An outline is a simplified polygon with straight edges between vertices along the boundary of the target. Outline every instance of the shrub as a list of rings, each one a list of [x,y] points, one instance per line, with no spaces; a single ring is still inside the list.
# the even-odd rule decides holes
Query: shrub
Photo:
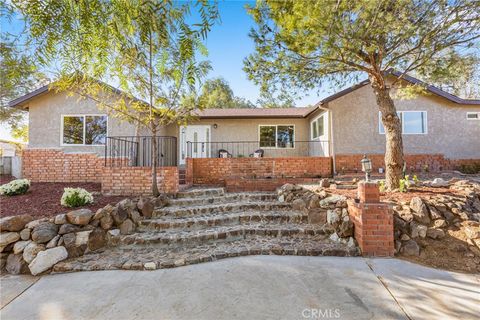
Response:
[[[480,173],[480,162],[476,163],[470,164],[462,164],[460,168],[460,171],[465,174],[473,174]]]
[[[92,203],[93,203],[93,197],[91,193],[90,193],[86,190],[82,188],[65,188],[61,200],[61,205],[64,206],[74,208],[72,207],[77,207]]]
[[[25,194],[28,190],[30,186],[30,181],[27,179],[17,179],[1,186],[0,187],[0,194],[3,195],[11,196]]]

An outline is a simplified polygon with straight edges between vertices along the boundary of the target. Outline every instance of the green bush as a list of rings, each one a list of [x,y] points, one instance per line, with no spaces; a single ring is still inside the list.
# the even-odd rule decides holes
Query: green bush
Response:
[[[74,207],[78,207],[93,203],[93,195],[84,189],[80,188],[65,188],[61,200],[61,205],[64,206],[73,208]]]
[[[1,186],[0,187],[0,194],[3,195],[11,196],[25,194],[28,190],[30,186],[30,181],[26,179],[17,179]]]

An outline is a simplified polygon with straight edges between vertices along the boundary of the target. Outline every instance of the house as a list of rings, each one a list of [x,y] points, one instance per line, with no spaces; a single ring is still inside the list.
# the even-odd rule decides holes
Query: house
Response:
[[[366,153],[372,159],[375,170],[384,166],[385,137],[374,95],[367,80],[324,99],[314,106],[305,108],[256,109],[207,109],[197,113],[197,118],[186,126],[170,125],[160,129],[158,141],[159,177],[164,190],[176,191],[179,182],[202,184],[224,184],[231,190],[256,189],[270,189],[286,181],[307,181],[338,172],[358,171],[361,157]],[[147,190],[149,176],[151,160],[151,139],[146,132],[99,109],[93,100],[80,100],[63,92],[50,91],[46,86],[11,102],[9,106],[29,110],[29,144],[24,153],[24,176],[39,181],[99,181],[112,193],[140,193]],[[438,170],[454,168],[480,159],[480,100],[462,99],[432,86],[427,86],[427,93],[410,100],[396,100],[395,104],[401,118],[407,167],[412,170]],[[406,75],[403,81],[416,84],[421,81]]]

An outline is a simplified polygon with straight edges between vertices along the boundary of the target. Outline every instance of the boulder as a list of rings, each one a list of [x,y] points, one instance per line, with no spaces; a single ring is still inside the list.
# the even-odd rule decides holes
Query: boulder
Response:
[[[144,219],[143,218],[139,212],[140,211],[134,210],[130,213],[130,219],[135,223],[133,224],[137,224],[140,220]]]
[[[413,214],[411,213],[411,209],[407,206],[405,206],[400,209],[396,209],[394,210],[400,218],[407,222],[411,222],[413,219]]]
[[[476,239],[480,238],[480,223],[472,221],[469,221],[465,227],[464,226],[464,231],[467,238],[470,239]]]
[[[334,233],[330,235],[329,239],[334,242],[340,242],[340,237],[336,234],[338,233]]]
[[[320,180],[319,183],[319,187],[324,188],[328,188],[330,185],[330,180],[326,178],[324,178]]]
[[[447,224],[445,220],[443,219],[439,219],[434,221],[434,227],[437,228],[443,228],[447,227]]]
[[[427,226],[412,222],[410,225],[411,237],[414,238],[420,237],[421,238],[425,238],[427,233]]]
[[[333,195],[321,200],[319,204],[321,208],[322,207],[328,207],[331,205],[336,205],[338,201],[339,202],[344,202],[346,201],[346,197],[342,195]]]
[[[12,231],[16,232],[21,230],[24,229],[25,225],[33,220],[33,217],[29,215],[17,215],[19,216],[15,216],[5,217],[0,219],[0,231],[3,232],[8,231]]]
[[[82,229],[78,226],[77,226],[70,224],[66,223],[68,224],[65,224],[61,225],[59,230],[58,233],[59,234],[61,235],[69,233],[76,232],[80,231]]]
[[[309,210],[308,215],[308,223],[311,224],[319,224],[323,225],[326,223],[327,213],[325,210],[315,209],[311,210]]]
[[[86,242],[85,244],[77,245],[77,243],[83,243],[83,241],[81,238],[78,242],[76,239],[77,237],[75,233],[67,233],[69,234],[64,234],[62,238],[63,240],[63,245],[66,249],[70,258],[78,257],[83,255],[87,247],[87,246]]]
[[[38,253],[44,250],[45,250],[45,246],[43,244],[39,244],[34,242],[30,242],[24,249],[23,252],[23,259],[28,263],[30,263],[35,258]]]
[[[18,254],[22,253],[24,249],[27,245],[31,243],[31,241],[29,240],[25,241],[19,241],[14,244],[13,251],[14,254]]]
[[[90,221],[93,215],[92,211],[89,209],[82,208],[84,209],[80,209],[72,211],[71,211],[66,214],[68,222],[75,225],[87,225]]]
[[[112,229],[107,232],[110,237],[116,237],[120,235],[120,230],[118,229]]]
[[[30,222],[25,225],[25,228],[33,229],[39,225],[44,222],[48,222],[50,220],[47,218],[42,218],[40,219],[34,220]]]
[[[111,216],[113,218],[113,222],[114,222],[116,226],[120,226],[128,217],[128,212],[125,210],[119,210],[117,207],[112,211]]]
[[[53,267],[57,263],[64,260],[68,257],[68,253],[65,247],[61,246],[40,252],[37,256],[28,266],[32,275],[37,275]]]
[[[430,184],[431,187],[447,187],[449,186],[449,182],[444,180],[445,179],[439,178],[435,178]]]
[[[116,213],[112,212],[112,216],[116,224],[119,225],[124,221],[130,216],[132,211],[136,208],[135,204],[131,199],[127,198],[119,202],[116,206]]]
[[[435,206],[431,205],[432,206],[428,206],[428,207],[430,214],[430,218],[433,220],[442,219],[443,217],[442,213],[438,210]]]
[[[55,224],[51,222],[42,222],[34,228],[31,234],[32,240],[38,243],[45,243],[49,241],[55,237],[57,235],[58,231],[58,226]]]
[[[112,228],[114,222],[112,217],[108,214],[100,219],[100,225],[104,230],[108,230]]]
[[[413,240],[409,240],[403,244],[403,247],[401,248],[401,252],[406,255],[409,256],[419,256],[420,252],[420,248],[417,243]]]
[[[95,228],[89,235],[88,242],[87,246],[90,251],[94,251],[103,247],[107,244],[106,233],[106,231],[100,228]]]
[[[442,239],[445,237],[445,233],[442,229],[432,228],[428,228],[427,232],[427,236],[430,238],[435,239]]]
[[[76,247],[85,246],[87,245],[89,240],[89,236],[92,231],[93,230],[88,230],[90,231],[85,231],[77,232],[76,234],[75,241],[75,245]]]
[[[26,228],[21,231],[20,232],[20,238],[23,240],[29,240],[30,238],[31,233],[31,229]]]
[[[22,256],[22,254],[11,254],[7,256],[6,265],[6,270],[8,273],[16,275],[20,274],[24,274],[29,272],[28,265],[25,261]]]
[[[143,264],[145,265],[144,266],[145,270],[154,270],[156,269],[156,265],[155,262],[147,262]]]
[[[132,234],[135,230],[135,226],[133,222],[129,219],[126,219],[120,226],[120,234],[125,235]]]
[[[292,206],[293,210],[301,210],[305,209],[306,205],[305,201],[304,200],[299,198],[300,199],[296,199],[292,202]]]
[[[310,209],[314,209],[319,207],[319,205],[320,197],[318,195],[314,194],[315,195],[312,195],[308,202],[307,208],[308,207]]]
[[[57,246],[59,240],[61,236],[59,235],[57,235],[47,243],[46,248],[47,249],[49,249]]]
[[[144,197],[141,197],[138,202],[137,205],[137,207],[140,212],[143,216],[147,218],[151,218],[154,210],[154,206],[153,202],[149,199]]]
[[[66,214],[60,214],[56,216],[55,215],[54,222],[55,224],[60,225],[65,224],[67,223],[67,219]]]
[[[281,195],[278,197],[278,201],[282,203],[285,202],[285,195],[281,194],[283,195]]]
[[[110,214],[109,213],[106,208],[101,208],[97,210],[92,219],[93,220],[99,220],[105,216]]]
[[[410,202],[410,207],[412,210],[412,212],[414,220],[420,223],[425,224],[429,224],[430,220],[428,211],[427,207],[423,201],[420,197],[413,197]]]
[[[328,224],[333,225],[337,225],[340,221],[340,216],[337,210],[328,210],[327,213],[327,219],[326,219]]]
[[[2,248],[7,246],[11,243],[18,241],[20,238],[20,234],[17,232],[6,232],[4,233],[0,233],[0,247],[2,247]]]
[[[353,224],[350,220],[345,221],[345,220],[341,222],[337,229],[337,232],[338,236],[344,238],[353,236],[354,225]]]

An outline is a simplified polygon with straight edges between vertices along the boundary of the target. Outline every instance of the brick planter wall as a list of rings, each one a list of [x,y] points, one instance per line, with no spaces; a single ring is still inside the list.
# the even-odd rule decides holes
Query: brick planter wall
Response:
[[[102,170],[104,165],[105,160],[92,153],[65,153],[59,149],[25,149],[22,153],[23,161],[22,165],[23,177],[35,182],[100,182]]]
[[[358,191],[359,203],[352,200],[348,200],[348,213],[355,226],[354,231],[354,235],[361,250],[363,256],[377,256],[390,257],[394,255],[394,240],[393,211],[389,204],[380,202],[378,185],[374,183],[359,182]]]
[[[294,157],[290,158],[203,158],[187,159],[186,170],[187,181],[194,184],[217,185],[226,185],[226,180],[230,181],[230,185],[234,188],[232,180],[249,179],[256,180],[265,178],[282,179],[315,178],[331,176],[332,169],[330,157]],[[267,184],[271,185],[273,183],[269,182]],[[250,184],[258,183],[258,181]]]
[[[458,169],[463,164],[467,164],[480,163],[480,159],[450,159],[446,158],[441,154],[408,154],[404,156],[407,166],[407,171],[419,172],[424,170],[424,166],[427,165],[430,172],[438,172],[444,170],[449,170]],[[353,172],[361,172],[361,166],[360,162],[363,157],[363,154],[340,154],[335,156],[336,171],[339,173],[346,172],[346,173]],[[379,167],[385,168],[384,159],[384,154],[368,154],[367,157],[372,160],[372,164],[374,172],[378,172]]]
[[[102,193],[113,195],[147,195],[151,194],[151,167],[104,167],[101,180],[102,184]],[[160,192],[173,194],[178,192],[179,185],[178,168],[176,167],[162,167],[157,169],[157,184]]]

